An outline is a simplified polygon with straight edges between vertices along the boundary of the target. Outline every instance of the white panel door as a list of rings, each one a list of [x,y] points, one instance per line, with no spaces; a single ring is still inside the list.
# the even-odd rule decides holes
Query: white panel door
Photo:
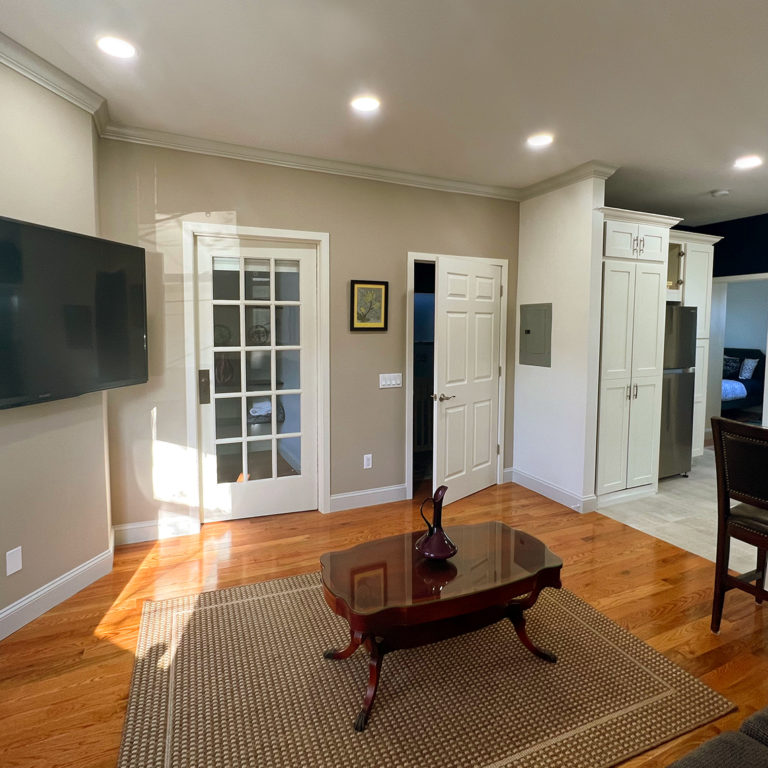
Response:
[[[639,248],[638,224],[606,220],[605,225],[605,234],[604,255],[606,258],[637,259]]]
[[[627,488],[654,483],[658,477],[658,456],[660,436],[659,405],[661,378],[641,379],[632,382],[631,391],[627,461]]]
[[[638,262],[636,268],[633,320],[632,361],[632,377],[662,376],[663,371],[663,353],[665,314],[666,270],[664,264],[656,263],[651,264]]]
[[[639,258],[646,260],[657,261],[666,263],[667,258],[669,231],[667,228],[642,224],[638,226],[639,244]]]
[[[601,357],[601,380],[615,379],[620,380],[628,379],[631,374],[632,357],[633,311],[636,263],[616,260],[606,260],[604,266]]]
[[[626,485],[629,413],[631,389],[628,379],[614,379],[601,382],[600,393],[598,430],[597,483],[597,494],[600,495],[625,489]]]
[[[445,499],[451,502],[497,483],[498,441],[500,330],[501,312],[500,289],[501,267],[484,264],[481,260],[440,256],[437,262],[435,337],[435,379],[438,398],[435,404],[434,487],[444,484],[449,488]]]
[[[316,246],[284,241],[232,236],[197,236],[198,340],[199,368],[210,376],[210,399],[199,404],[204,521],[212,521],[315,509],[318,502],[317,449]]]
[[[712,276],[713,246],[689,243],[685,244],[685,270],[683,288],[683,306],[697,306],[697,338],[709,338],[711,290],[712,284]]]
[[[709,350],[709,339],[697,339],[695,355],[694,402],[692,444],[692,456],[699,456],[703,454],[706,423],[706,402]]]

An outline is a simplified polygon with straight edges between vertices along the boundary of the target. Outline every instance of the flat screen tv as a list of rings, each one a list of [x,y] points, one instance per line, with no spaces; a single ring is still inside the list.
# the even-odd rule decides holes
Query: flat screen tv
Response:
[[[90,392],[146,382],[148,377],[147,346],[145,256],[143,248],[0,217],[0,409],[71,397]]]

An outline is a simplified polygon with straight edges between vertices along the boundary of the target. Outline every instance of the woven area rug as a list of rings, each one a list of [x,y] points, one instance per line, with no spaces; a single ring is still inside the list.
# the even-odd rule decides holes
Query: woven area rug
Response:
[[[537,659],[522,646],[509,622],[503,621],[482,630],[419,648],[397,651],[384,656],[381,681],[369,725],[361,734],[352,729],[367,683],[367,660],[363,649],[344,662],[323,659],[323,650],[347,645],[347,624],[333,614],[324,602],[318,573],[145,604],[118,768],[206,768],[342,766],[445,768],[524,766],[547,768],[610,766],[729,712],[732,704],[566,590],[545,590],[527,616],[532,639],[560,657],[556,665]]]

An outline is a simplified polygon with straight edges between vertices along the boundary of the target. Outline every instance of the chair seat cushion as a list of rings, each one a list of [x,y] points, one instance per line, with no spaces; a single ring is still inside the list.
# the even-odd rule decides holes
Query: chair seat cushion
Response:
[[[764,768],[768,763],[768,750],[765,746],[742,733],[736,732],[724,732],[717,737],[705,743],[679,760],[671,764],[669,768]]]
[[[744,503],[741,503],[731,508],[730,513],[728,518],[729,528],[734,525],[746,528],[751,531],[768,537],[768,510],[761,509]]]

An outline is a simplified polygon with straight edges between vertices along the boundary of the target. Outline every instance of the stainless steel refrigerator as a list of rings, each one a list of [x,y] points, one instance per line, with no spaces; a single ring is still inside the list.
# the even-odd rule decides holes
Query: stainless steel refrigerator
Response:
[[[678,474],[687,475],[691,467],[696,341],[696,308],[668,303],[666,310],[660,446],[659,477],[663,478]]]

